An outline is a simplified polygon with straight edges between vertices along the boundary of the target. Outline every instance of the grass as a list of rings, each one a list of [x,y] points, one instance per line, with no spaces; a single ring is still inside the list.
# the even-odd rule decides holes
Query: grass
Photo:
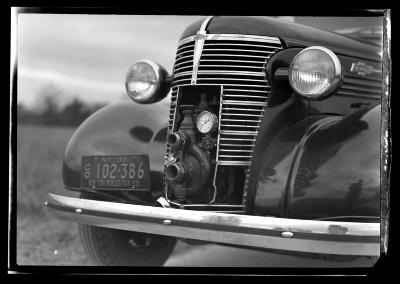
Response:
[[[64,189],[62,179],[62,160],[67,143],[75,130],[72,128],[17,125],[17,178],[16,182],[17,196],[17,265],[37,265],[76,266],[93,265],[89,260],[84,251],[79,238],[77,223],[64,222],[47,215],[43,204],[49,192],[57,193],[67,196],[77,197],[78,193],[69,191]],[[178,242],[175,252],[179,254],[186,249],[187,245]]]
[[[49,191],[71,196],[76,195],[63,189],[61,170],[63,154],[68,141],[75,129],[69,128],[48,127],[17,125],[17,178],[16,182],[17,196],[17,264],[24,265],[91,265],[84,252],[78,236],[78,225],[74,223],[63,222],[46,215],[43,204]]]

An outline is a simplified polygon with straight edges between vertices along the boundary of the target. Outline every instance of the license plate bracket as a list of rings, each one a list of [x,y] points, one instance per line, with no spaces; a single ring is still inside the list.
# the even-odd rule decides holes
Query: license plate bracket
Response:
[[[102,155],[100,156],[83,156],[81,160],[81,189],[102,190],[119,190],[142,191],[150,191],[150,172],[149,159],[148,155]]]

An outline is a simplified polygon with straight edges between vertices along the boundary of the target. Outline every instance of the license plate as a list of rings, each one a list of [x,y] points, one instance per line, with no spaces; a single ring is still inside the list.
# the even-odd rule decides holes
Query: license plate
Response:
[[[149,160],[148,155],[121,155],[117,156],[83,156],[81,162],[81,188],[85,189],[106,190],[121,190],[144,191],[150,190],[150,177]]]

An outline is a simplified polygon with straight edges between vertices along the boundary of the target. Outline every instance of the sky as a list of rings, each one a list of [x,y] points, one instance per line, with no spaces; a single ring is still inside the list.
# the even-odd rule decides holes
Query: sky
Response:
[[[124,85],[126,72],[132,64],[142,59],[151,59],[163,66],[171,73],[180,34],[189,25],[205,16],[102,15],[50,14],[26,14],[20,13],[17,19],[17,25],[18,89],[17,93],[18,103],[22,103],[29,107],[36,107],[40,101],[40,97],[43,89],[50,86],[58,88],[61,94],[59,98],[61,104],[67,103],[75,97],[90,103],[109,103],[120,100],[126,97]],[[324,18],[325,29],[345,29],[371,23],[371,19],[360,18],[353,20],[349,18],[344,19]],[[296,17],[296,22],[320,26],[314,18],[308,17],[300,18]],[[294,17],[286,17],[287,20],[293,21]],[[374,20],[374,24],[381,22]]]
[[[141,16],[109,15],[66,15],[36,14],[18,14],[18,102],[22,102],[29,106],[34,106],[38,96],[43,87],[49,85],[55,85],[62,89],[64,95],[62,99],[67,101],[74,96],[89,102],[110,102],[118,100],[125,94],[124,82],[126,73],[131,65],[142,59],[149,58],[159,63],[171,73],[180,34],[186,26],[202,17],[188,16]]]

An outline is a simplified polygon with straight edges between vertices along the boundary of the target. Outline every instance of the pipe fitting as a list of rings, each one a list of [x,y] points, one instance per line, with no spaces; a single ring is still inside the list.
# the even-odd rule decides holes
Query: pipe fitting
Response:
[[[182,144],[182,140],[180,136],[175,132],[176,133],[173,133],[169,134],[167,138],[167,142],[171,147],[175,147],[180,145]]]
[[[169,181],[174,182],[179,182],[183,180],[188,176],[188,172],[184,164],[180,162],[177,163],[168,165],[166,169],[166,176]]]
[[[180,149],[186,145],[190,142],[190,137],[183,131],[178,131],[168,135],[167,139],[167,143],[173,148],[176,149]]]

